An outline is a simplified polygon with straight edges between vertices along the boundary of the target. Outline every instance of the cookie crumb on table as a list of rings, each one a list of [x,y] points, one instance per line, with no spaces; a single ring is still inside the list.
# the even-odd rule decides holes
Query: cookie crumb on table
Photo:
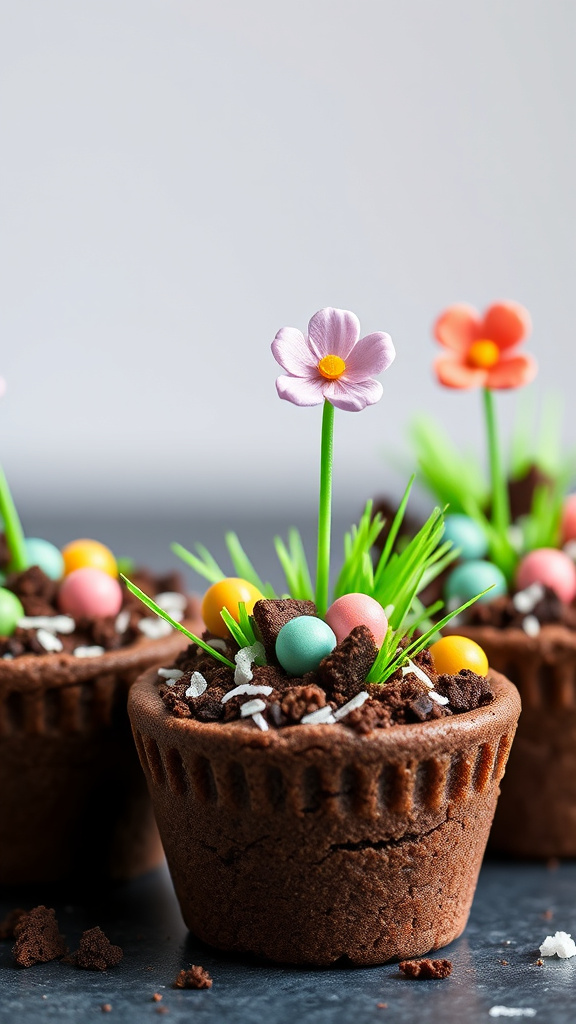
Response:
[[[64,936],[59,933],[59,927],[55,915],[55,911],[40,905],[20,917],[14,927],[14,936],[16,940],[12,953],[16,962],[20,967],[29,967],[39,963],[48,962],[63,957],[68,952]]]
[[[192,965],[188,970],[181,970],[173,983],[173,987],[183,989],[204,989],[211,988],[213,983],[212,979],[209,974],[202,966],[196,965]]]
[[[425,980],[434,979],[443,979],[449,976],[452,971],[452,964],[450,960],[446,959],[440,959],[434,960],[427,958],[419,960],[411,960],[403,961],[399,964],[399,968],[408,978]]]
[[[102,1004],[101,1009],[102,1012],[107,1013],[112,1011],[112,1005],[109,1003],[104,1003],[106,1004]]]
[[[81,969],[104,971],[117,965],[123,959],[123,951],[120,946],[112,945],[102,930],[97,926],[87,930],[82,934],[78,950],[68,958],[67,962]]]
[[[152,1001],[154,1002],[158,1002],[162,1001],[163,996],[159,993],[155,992],[152,996]]]

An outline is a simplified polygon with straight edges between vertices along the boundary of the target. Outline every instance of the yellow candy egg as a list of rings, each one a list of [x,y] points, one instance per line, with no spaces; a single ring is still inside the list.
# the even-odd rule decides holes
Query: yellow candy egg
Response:
[[[223,638],[229,637],[229,633],[220,613],[223,608],[227,609],[234,620],[239,621],[238,603],[245,603],[247,613],[251,614],[255,603],[263,597],[259,590],[249,582],[240,578],[226,578],[212,585],[205,593],[202,604],[202,616],[207,629],[214,634]]]
[[[475,641],[463,636],[454,635],[444,637],[430,646],[430,650],[435,672],[440,675],[445,674],[455,675],[464,669],[468,669],[483,677],[488,673],[488,660],[484,651]]]
[[[116,561],[110,549],[98,541],[87,539],[78,539],[65,546],[62,550],[62,555],[64,562],[64,575],[67,576],[78,569],[85,568],[97,569],[115,578],[119,575]]]

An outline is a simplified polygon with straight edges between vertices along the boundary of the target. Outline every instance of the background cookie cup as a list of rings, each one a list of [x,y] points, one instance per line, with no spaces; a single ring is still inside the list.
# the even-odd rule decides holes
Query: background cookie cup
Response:
[[[323,965],[344,957],[356,964],[378,964],[391,958],[417,955],[442,946],[459,936],[466,924],[505,766],[520,710],[518,692],[505,678],[493,672],[490,679],[496,699],[488,705],[458,716],[382,730],[361,737],[341,725],[310,725],[260,732],[244,722],[206,723],[171,716],[159,696],[156,673],[150,670],[133,685],[129,699],[129,712],[141,762],[145,771],[162,840],[185,921],[198,937],[221,949],[252,952],[279,961]]]

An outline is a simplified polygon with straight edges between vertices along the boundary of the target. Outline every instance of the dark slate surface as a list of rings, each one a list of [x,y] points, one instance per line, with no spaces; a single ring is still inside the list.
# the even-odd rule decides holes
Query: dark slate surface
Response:
[[[2,910],[40,900],[55,906],[61,928],[74,949],[82,929],[98,924],[126,951],[123,963],[105,974],[85,972],[57,962],[22,970],[13,966],[9,943],[0,944],[1,1020],[20,1024],[48,1021],[75,1024],[104,1019],[129,1024],[162,1019],[177,1024],[193,1020],[199,1024],[343,1024],[381,1022],[471,1024],[490,1021],[489,1009],[495,1005],[536,1010],[535,1020],[548,1024],[574,1024],[575,1012],[576,959],[545,958],[543,967],[536,966],[539,943],[556,929],[576,933],[576,864],[564,864],[553,870],[545,866],[489,862],[483,868],[469,926],[462,937],[441,953],[453,959],[453,975],[444,981],[413,981],[405,979],[394,964],[373,968],[311,970],[270,965],[247,958],[232,957],[214,952],[186,933],[166,870],[101,895],[97,893],[69,902],[50,892],[2,894]],[[210,991],[180,991],[170,988],[178,970],[193,963],[204,965],[215,981]],[[112,1004],[111,1013],[101,1012],[104,1003]],[[163,995],[160,1004],[151,999],[155,992]]]

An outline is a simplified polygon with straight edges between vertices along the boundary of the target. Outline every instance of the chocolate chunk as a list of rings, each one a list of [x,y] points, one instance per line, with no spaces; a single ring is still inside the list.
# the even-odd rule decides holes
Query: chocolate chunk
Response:
[[[20,917],[14,928],[14,934],[16,941],[12,951],[15,961],[19,966],[28,967],[38,963],[48,962],[63,957],[67,951],[65,939],[59,932],[54,910],[41,905]]]
[[[291,599],[262,599],[255,603],[252,613],[260,639],[264,645],[267,661],[275,661],[275,646],[277,637],[282,627],[294,618],[305,615],[317,616],[317,610],[315,604],[311,601],[303,601]]]
[[[83,932],[78,950],[66,961],[81,969],[104,971],[117,965],[123,959],[123,951],[121,947],[112,944],[102,930],[97,926]]]
[[[313,712],[326,705],[326,694],[320,687],[313,685],[291,687],[285,694],[281,702],[281,711],[291,724],[300,722],[303,716]]]
[[[208,989],[212,987],[213,981],[208,972],[202,966],[196,965],[192,965],[188,970],[181,970],[177,976],[173,984],[173,988],[186,989]]]
[[[353,628],[350,632],[321,663],[318,670],[322,684],[329,693],[338,693],[348,700],[365,688],[366,677],[376,658],[378,651],[371,632],[364,624]]]
[[[452,971],[452,964],[450,960],[446,959],[438,959],[434,960],[426,958],[419,960],[408,960],[400,962],[399,968],[408,978],[425,980],[436,979],[443,979],[449,976]]]
[[[4,941],[15,937],[15,929],[20,920],[28,913],[21,908],[15,908],[7,914],[5,918],[0,923],[0,941]]]
[[[439,676],[436,682],[436,691],[448,699],[450,707],[453,711],[461,713],[490,703],[493,698],[492,690],[488,679],[480,676],[468,669],[463,669],[456,676],[446,675]]]

